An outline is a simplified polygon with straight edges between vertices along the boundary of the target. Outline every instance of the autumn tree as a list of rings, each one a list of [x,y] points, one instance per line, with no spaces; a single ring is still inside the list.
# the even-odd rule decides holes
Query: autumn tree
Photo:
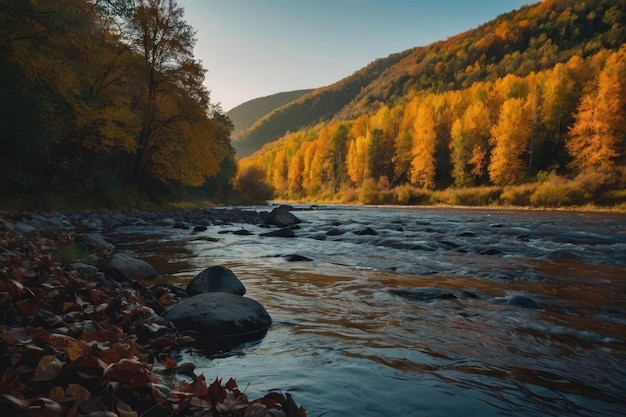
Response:
[[[195,33],[184,19],[184,10],[173,0],[140,0],[130,23],[127,38],[132,48],[142,59],[143,82],[136,91],[140,99],[138,104],[141,116],[141,128],[137,137],[130,180],[139,184],[147,172],[163,181],[173,179],[190,185],[200,185],[203,180],[217,172],[219,163],[225,156],[219,146],[212,142],[211,122],[205,117],[210,96],[203,84],[205,70],[193,56],[193,48],[195,44]]]
[[[453,167],[452,175],[455,180],[455,185],[460,186],[473,185],[473,179],[481,177],[484,172],[485,162],[484,158],[486,149],[488,148],[488,141],[491,125],[490,116],[487,108],[480,100],[468,106],[462,117],[458,119],[453,123],[451,131],[451,156]]]
[[[368,143],[371,136],[369,129],[369,115],[363,115],[354,122],[349,133],[349,140],[348,151],[346,157],[346,164],[348,176],[354,185],[361,186],[365,178],[368,178],[370,174],[369,170],[368,155]]]
[[[593,92],[582,97],[575,116],[575,122],[570,130],[567,148],[573,158],[573,164],[579,173],[583,174],[600,176],[599,185],[614,182],[616,173],[616,159],[622,155],[626,130],[626,114],[625,110],[626,98],[626,65],[624,59],[626,48],[619,52],[612,55],[606,62],[598,77],[597,88]]]
[[[412,154],[411,169],[411,183],[424,188],[433,188],[435,184],[435,176],[436,172],[435,155],[437,136],[432,108],[425,104],[418,106],[416,117],[413,128],[411,156]]]
[[[394,182],[400,183],[409,182],[410,178],[410,172],[412,157],[411,151],[413,144],[412,139],[415,119],[419,102],[419,98],[415,98],[405,105],[401,123],[400,122],[399,130],[394,140],[394,153],[392,159],[394,174]]]
[[[341,184],[347,180],[347,172],[345,162],[347,154],[349,127],[348,125],[341,123],[331,137],[329,147],[330,175],[330,179],[333,192],[338,192]]]
[[[525,170],[525,165],[521,155],[526,151],[531,131],[531,126],[525,99],[519,98],[510,98],[504,102],[497,123],[491,128],[491,138],[493,146],[489,168],[490,180],[497,185],[515,184],[523,178]]]

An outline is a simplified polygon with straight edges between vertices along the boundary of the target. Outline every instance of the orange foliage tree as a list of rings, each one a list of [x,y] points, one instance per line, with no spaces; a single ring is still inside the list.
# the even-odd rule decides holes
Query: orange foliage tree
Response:
[[[626,66],[625,62],[626,54],[626,47],[619,52],[609,57],[599,75],[596,90],[582,97],[575,116],[575,122],[570,131],[567,147],[573,158],[573,163],[579,173],[589,175],[600,175],[599,185],[614,182],[616,178],[616,159],[622,156],[626,131]]]

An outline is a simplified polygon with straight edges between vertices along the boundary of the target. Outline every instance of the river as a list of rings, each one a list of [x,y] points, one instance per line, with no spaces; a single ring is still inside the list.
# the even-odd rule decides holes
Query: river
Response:
[[[191,361],[207,379],[234,377],[250,398],[259,398],[272,389],[290,392],[298,404],[303,404],[309,416],[612,416],[626,415],[626,215],[581,212],[468,209],[330,206],[296,206],[294,213],[303,221],[294,238],[260,237],[268,229],[249,224],[211,225],[203,233],[162,227],[120,228],[107,236],[118,247],[150,262],[160,274],[160,279],[184,286],[198,273],[213,264],[229,267],[247,287],[247,295],[263,304],[274,320],[264,339],[219,352],[202,352],[188,347],[181,352],[183,361]],[[509,302],[513,296],[529,297],[539,308]],[[299,255],[311,261],[290,262],[287,255]],[[247,236],[230,233],[244,228],[253,234]]]

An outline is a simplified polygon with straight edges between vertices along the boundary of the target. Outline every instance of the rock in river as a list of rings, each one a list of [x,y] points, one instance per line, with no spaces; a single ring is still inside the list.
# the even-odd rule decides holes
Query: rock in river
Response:
[[[117,281],[129,281],[133,282],[156,278],[157,274],[153,267],[145,261],[137,259],[121,253],[116,253],[106,259],[104,267],[104,272],[111,278]]]
[[[242,296],[246,293],[246,288],[230,269],[218,265],[207,268],[199,274],[190,282],[186,288],[187,293],[190,295],[195,295],[212,292],[221,292],[234,294]]]
[[[214,340],[229,338],[253,339],[263,336],[272,323],[272,319],[262,305],[253,299],[227,293],[206,293],[193,296],[181,301],[163,313],[164,318],[173,322],[179,330],[195,330],[201,339]]]
[[[275,225],[282,228],[292,226],[301,223],[301,220],[289,211],[289,206],[281,205],[270,212],[266,219],[265,224]]]

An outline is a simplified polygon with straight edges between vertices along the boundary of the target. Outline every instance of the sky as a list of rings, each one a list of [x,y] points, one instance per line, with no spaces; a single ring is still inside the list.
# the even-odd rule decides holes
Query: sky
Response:
[[[196,31],[195,59],[200,59],[206,71],[205,85],[211,92],[211,102],[220,104],[223,110],[227,111],[249,100],[281,92],[320,87],[332,84],[350,75],[377,59],[415,47],[424,46],[479,26],[502,14],[519,8],[525,4],[533,4],[534,0],[242,0],[177,0],[178,5],[185,9],[185,19]]]

